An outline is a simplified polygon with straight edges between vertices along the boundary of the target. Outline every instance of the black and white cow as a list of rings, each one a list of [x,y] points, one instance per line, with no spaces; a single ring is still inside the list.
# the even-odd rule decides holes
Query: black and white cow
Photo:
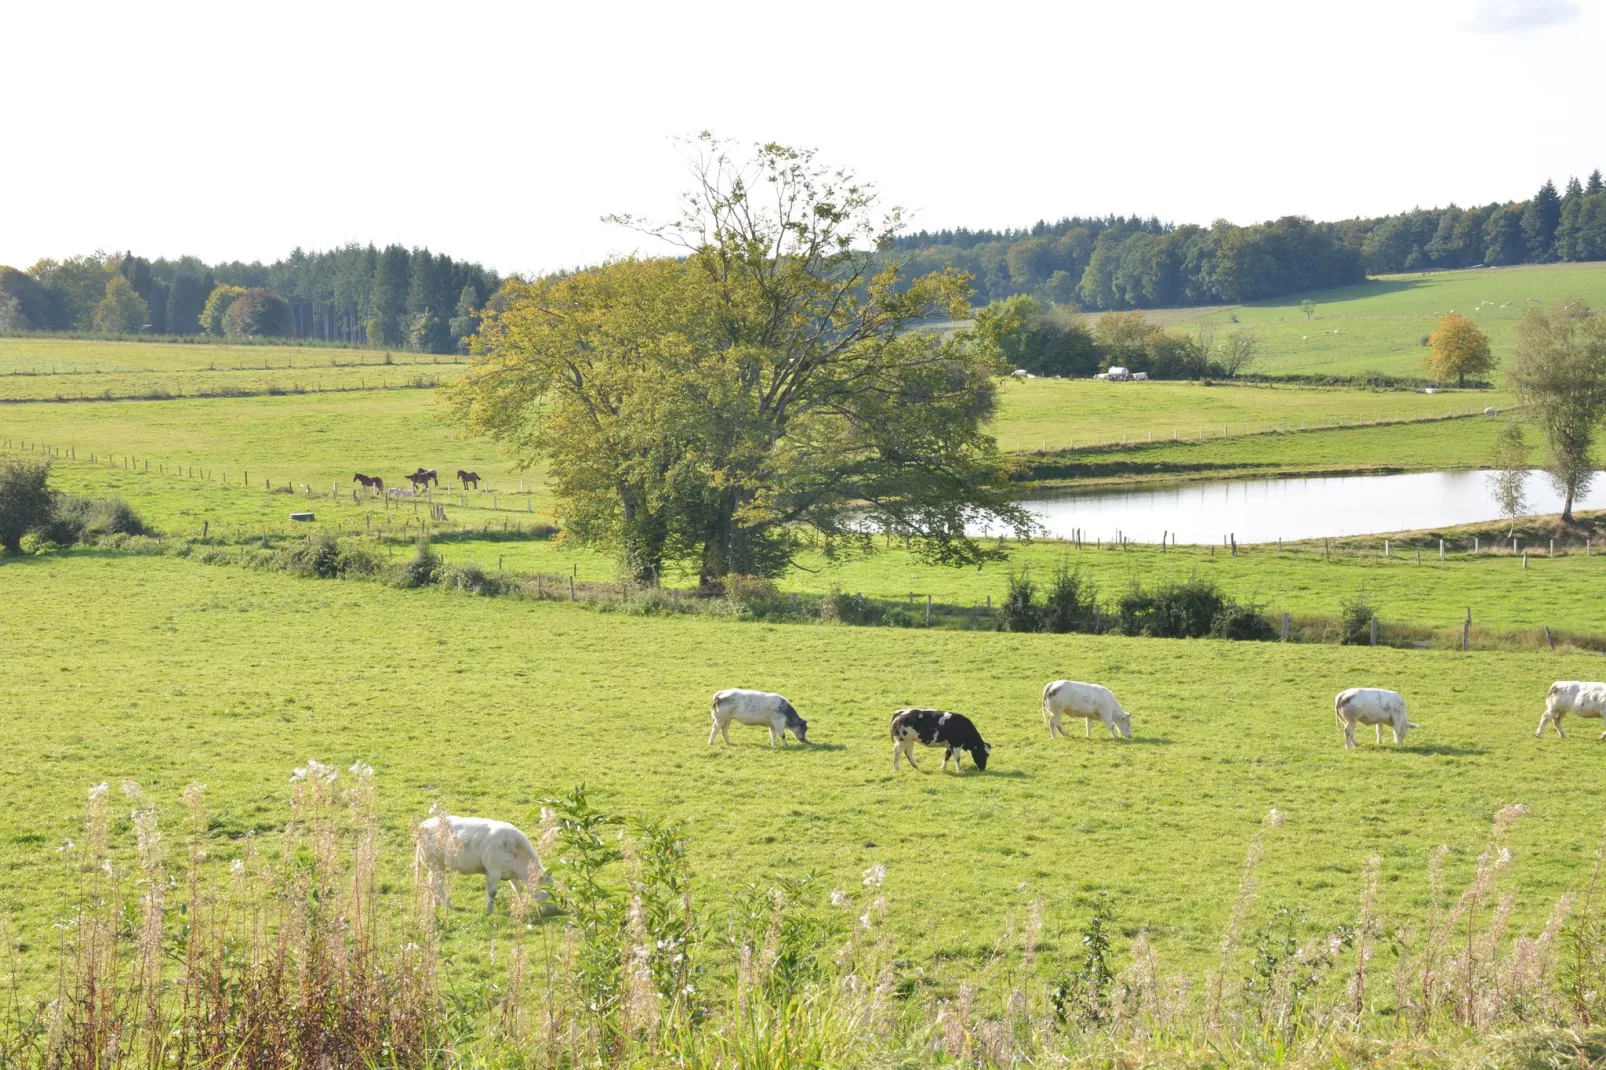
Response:
[[[891,736],[894,742],[894,770],[898,768],[900,759],[905,758],[917,769],[912,749],[917,742],[925,746],[946,748],[942,764],[944,771],[949,759],[953,759],[956,771],[960,769],[962,751],[969,751],[978,770],[985,770],[991,746],[984,742],[972,721],[962,714],[929,709],[910,708],[897,711],[891,720]]]
[[[745,725],[762,726],[769,728],[771,747],[779,740],[782,746],[786,746],[786,734],[789,730],[798,741],[806,744],[807,722],[801,718],[787,699],[778,694],[746,689],[726,689],[714,694],[711,713],[713,725],[707,742],[711,745],[718,734],[729,745],[728,727],[732,721]]]

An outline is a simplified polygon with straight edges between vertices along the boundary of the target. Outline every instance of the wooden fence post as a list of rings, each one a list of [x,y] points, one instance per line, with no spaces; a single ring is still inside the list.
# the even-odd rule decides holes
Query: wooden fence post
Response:
[[[1555,646],[1555,642],[1550,628],[1546,624],[1543,628],[1547,643],[1550,649],[1554,650]]]
[[[929,593],[926,597],[925,614],[925,625],[929,627],[931,623],[932,601],[932,597]]]
[[[1391,556],[1390,551],[1390,540],[1385,539],[1384,550],[1384,555],[1386,559]]]
[[[1528,567],[1528,553],[1525,551],[1523,551],[1522,556],[1522,566],[1525,571]]]
[[[1370,645],[1374,646],[1378,645],[1379,627],[1377,616],[1373,615],[1370,620],[1369,633]]]
[[[1290,614],[1286,611],[1282,614],[1281,625],[1281,640],[1285,642],[1288,640],[1290,628]]]
[[[1469,606],[1466,611],[1466,616],[1463,628],[1463,638],[1462,648],[1464,652],[1469,650],[1470,646],[1470,629],[1472,621],[1472,614]]]
[[[1419,546],[1416,550],[1416,564],[1419,565],[1421,564],[1421,550]]]
[[[575,583],[573,575],[569,579],[569,589],[571,602],[576,601]]]

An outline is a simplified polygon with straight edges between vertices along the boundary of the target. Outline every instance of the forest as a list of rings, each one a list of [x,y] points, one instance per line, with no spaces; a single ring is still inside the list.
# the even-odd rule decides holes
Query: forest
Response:
[[[1018,294],[1087,311],[1137,309],[1247,302],[1354,283],[1369,275],[1548,262],[1606,260],[1606,185],[1598,168],[1584,183],[1573,177],[1562,192],[1549,180],[1528,200],[1471,207],[1418,208],[1395,215],[1322,223],[1295,216],[1241,227],[1220,219],[1208,227],[1164,223],[1153,217],[1068,218],[1015,231],[951,230],[905,234],[894,239],[886,253],[902,259],[910,276],[952,265],[973,275],[977,305]]]
[[[502,281],[494,270],[424,249],[351,244],[322,253],[299,249],[272,264],[231,262],[209,265],[193,257],[146,259],[131,252],[42,259],[24,271],[0,265],[0,329],[173,336],[279,337],[442,353],[457,352],[478,327],[478,315]]]
[[[1584,182],[1572,177],[1561,191],[1548,179],[1529,199],[1474,207],[1417,208],[1391,216],[1323,222],[1292,216],[1241,227],[1221,219],[1208,226],[1167,224],[1154,217],[1072,217],[1011,231],[961,229],[896,235],[877,253],[882,260],[900,260],[906,281],[951,266],[969,273],[977,307],[1019,294],[1071,310],[1108,311],[1239,303],[1357,283],[1369,275],[1503,265],[1606,260],[1606,185],[1598,168]],[[209,265],[194,257],[146,259],[131,252],[41,259],[26,270],[0,265],[0,332],[45,331],[132,335],[290,338],[434,353],[463,352],[503,279],[489,268],[424,249],[352,244],[319,253],[296,249],[273,264],[232,262]]]

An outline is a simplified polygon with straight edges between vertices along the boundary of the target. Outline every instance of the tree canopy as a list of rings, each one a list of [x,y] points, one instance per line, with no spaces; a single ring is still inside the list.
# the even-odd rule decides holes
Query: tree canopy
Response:
[[[880,211],[873,187],[818,162],[812,153],[769,143],[739,162],[725,145],[705,136],[697,142],[696,182],[678,219],[663,225],[620,216],[615,220],[676,244],[681,257],[622,260],[564,277],[508,284],[487,310],[474,347],[481,354],[452,394],[457,419],[501,440],[524,465],[546,459],[572,536],[612,551],[630,576],[651,582],[669,561],[688,561],[711,588],[729,574],[775,575],[787,568],[807,530],[832,549],[869,548],[871,530],[895,531],[930,560],[965,565],[998,555],[966,531],[978,521],[1025,533],[1030,523],[1003,488],[1003,462],[982,427],[995,408],[996,353],[983,335],[916,329],[928,317],[964,315],[970,294],[963,276],[950,270],[906,279],[899,264],[873,255],[902,222],[897,210]]]
[[[1464,388],[1468,374],[1476,375],[1490,370],[1494,365],[1489,339],[1469,317],[1451,312],[1441,317],[1435,330],[1429,337],[1430,352],[1424,359],[1424,368],[1442,382],[1455,381]]]
[[[1545,468],[1564,498],[1562,520],[1570,523],[1575,499],[1589,488],[1598,466],[1593,449],[1600,422],[1606,415],[1606,322],[1579,298],[1567,298],[1550,308],[1529,307],[1519,325],[1510,379],[1530,421],[1538,426],[1547,448]]]

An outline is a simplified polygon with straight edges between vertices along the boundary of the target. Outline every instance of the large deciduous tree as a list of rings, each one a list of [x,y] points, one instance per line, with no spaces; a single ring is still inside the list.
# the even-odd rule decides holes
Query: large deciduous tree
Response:
[[[1529,421],[1539,428],[1547,448],[1545,469],[1564,498],[1561,520],[1571,522],[1575,498],[1587,491],[1597,469],[1592,447],[1600,422],[1606,414],[1606,320],[1593,313],[1580,298],[1568,298],[1547,309],[1529,307],[1519,325],[1511,376],[1512,384],[1528,412]]]
[[[103,298],[94,307],[91,324],[95,331],[106,334],[135,334],[142,330],[148,320],[149,310],[146,303],[135,290],[133,284],[121,274],[114,274],[107,283]]]
[[[1424,368],[1441,382],[1455,381],[1464,388],[1467,375],[1487,372],[1494,366],[1488,336],[1478,329],[1469,317],[1452,312],[1442,316],[1435,330],[1429,337],[1430,352],[1424,359]]]
[[[565,277],[510,284],[488,308],[475,347],[481,355],[453,392],[456,417],[504,442],[523,464],[546,459],[573,536],[613,550],[630,576],[651,581],[667,560],[689,560],[710,588],[732,573],[774,575],[787,568],[805,528],[831,543],[868,547],[871,528],[897,531],[928,558],[949,564],[975,563],[1001,553],[966,534],[977,521],[1024,533],[1031,523],[1006,492],[995,444],[981,429],[996,405],[994,379],[1001,366],[980,337],[916,329],[929,317],[967,315],[968,280],[951,270],[905,279],[896,260],[876,268],[874,253],[901,224],[897,209],[881,214],[873,188],[818,163],[812,153],[769,143],[744,164],[705,134],[681,217],[667,225],[614,219],[679,245],[680,258],[623,260]]]

